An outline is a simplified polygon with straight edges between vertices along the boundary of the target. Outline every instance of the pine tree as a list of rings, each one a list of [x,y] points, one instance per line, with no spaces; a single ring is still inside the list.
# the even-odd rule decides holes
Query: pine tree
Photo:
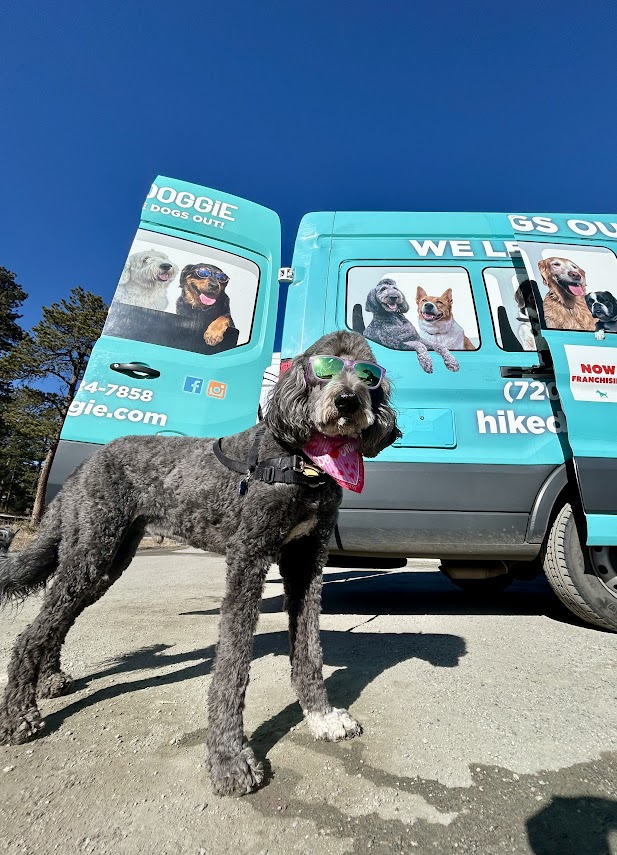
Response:
[[[0,376],[0,507],[3,507],[3,498],[15,495],[14,484],[21,483],[22,465],[16,461],[23,455],[16,453],[11,429],[7,423],[7,408],[10,406],[14,390],[9,377]],[[23,338],[24,332],[18,322],[21,316],[17,311],[28,295],[15,280],[15,274],[0,265],[0,359],[8,355]],[[11,489],[7,492],[7,483],[11,483]]]
[[[29,406],[24,406],[17,433],[43,443],[44,456],[38,480],[31,521],[37,525],[42,515],[48,477],[59,440],[60,428],[83,375],[94,344],[100,336],[107,312],[107,307],[102,298],[79,287],[72,289],[68,298],[43,308],[43,318],[29,333],[25,333],[19,342],[0,362],[0,377],[22,384],[22,388],[30,393]],[[55,391],[36,390],[32,384],[44,379],[54,381]],[[11,409],[14,430],[17,426],[15,409]]]
[[[26,293],[15,281],[15,274],[0,266],[0,359],[8,354],[23,338],[24,333],[18,321],[21,316],[17,311],[27,297]],[[11,385],[9,380],[0,377],[0,406],[8,401],[11,391]],[[2,416],[0,411],[0,430]]]

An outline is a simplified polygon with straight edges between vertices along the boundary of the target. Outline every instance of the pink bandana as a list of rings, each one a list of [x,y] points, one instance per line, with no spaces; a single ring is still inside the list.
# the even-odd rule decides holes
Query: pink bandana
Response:
[[[340,436],[328,436],[317,432],[302,450],[320,469],[328,474],[342,487],[357,493],[362,492],[364,481],[364,472],[363,459],[359,451],[359,442],[357,438]]]

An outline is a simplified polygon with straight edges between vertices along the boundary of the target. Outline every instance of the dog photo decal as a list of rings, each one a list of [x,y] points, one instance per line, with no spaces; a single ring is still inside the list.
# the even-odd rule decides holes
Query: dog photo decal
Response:
[[[499,347],[506,351],[533,351],[537,350],[532,321],[526,308],[521,285],[528,277],[523,269],[510,266],[485,268],[482,272],[489,302],[496,341]]]
[[[259,266],[250,260],[231,253],[182,239],[140,230],[131,248],[115,294],[104,330],[105,334],[206,354],[216,353],[247,343],[250,339],[259,282]]]
[[[398,268],[372,267],[355,267],[348,270],[346,297],[348,326],[372,341],[394,350],[415,352],[419,365],[425,373],[433,373],[433,361],[431,353],[435,351],[449,371],[459,371],[459,363],[452,351],[476,350],[479,346],[478,327],[468,273],[462,268],[402,267]]]
[[[546,329],[593,332],[598,340],[604,339],[607,333],[617,332],[617,257],[608,247],[573,245],[521,241],[519,245],[529,276],[537,282],[542,301]]]

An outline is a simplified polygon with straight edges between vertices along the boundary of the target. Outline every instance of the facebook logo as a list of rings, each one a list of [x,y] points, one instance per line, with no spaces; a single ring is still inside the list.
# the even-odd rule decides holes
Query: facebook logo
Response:
[[[202,389],[203,383],[203,378],[200,378],[188,376],[185,379],[184,384],[183,391],[196,394],[200,394]]]

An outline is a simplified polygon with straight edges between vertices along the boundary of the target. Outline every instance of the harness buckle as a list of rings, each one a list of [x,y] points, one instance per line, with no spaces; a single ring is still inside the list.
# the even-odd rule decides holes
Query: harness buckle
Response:
[[[276,471],[273,466],[267,466],[262,469],[260,473],[260,480],[261,480],[268,484],[273,484],[275,481],[275,475]]]
[[[299,473],[304,473],[305,466],[305,462],[303,458],[298,455],[294,455],[293,459],[292,468],[293,471]]]

